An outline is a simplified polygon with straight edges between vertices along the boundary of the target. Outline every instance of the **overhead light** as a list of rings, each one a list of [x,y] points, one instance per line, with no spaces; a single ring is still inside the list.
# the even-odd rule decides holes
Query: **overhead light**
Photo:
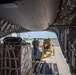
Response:
[[[8,8],[18,8],[18,5],[15,3],[9,3],[7,4],[1,4],[3,7]]]

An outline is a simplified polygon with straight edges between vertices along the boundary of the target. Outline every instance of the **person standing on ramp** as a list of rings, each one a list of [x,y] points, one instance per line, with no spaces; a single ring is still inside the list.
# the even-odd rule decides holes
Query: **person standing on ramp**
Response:
[[[32,43],[34,51],[34,55],[36,55],[38,50],[38,41],[36,41],[36,37]]]

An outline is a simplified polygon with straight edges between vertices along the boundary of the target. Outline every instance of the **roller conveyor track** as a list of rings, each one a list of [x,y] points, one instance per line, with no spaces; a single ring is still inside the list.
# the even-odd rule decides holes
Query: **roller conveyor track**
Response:
[[[37,63],[32,63],[35,64],[34,69],[34,75],[59,75],[57,64],[55,63],[51,64],[53,63],[49,63],[43,62],[45,63],[39,62]]]

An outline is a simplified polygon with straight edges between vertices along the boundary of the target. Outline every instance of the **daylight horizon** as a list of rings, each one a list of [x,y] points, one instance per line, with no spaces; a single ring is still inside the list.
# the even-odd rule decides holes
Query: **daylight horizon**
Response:
[[[34,31],[32,32],[28,32],[20,33],[20,37],[25,38],[57,38],[56,34],[54,32],[44,31]]]

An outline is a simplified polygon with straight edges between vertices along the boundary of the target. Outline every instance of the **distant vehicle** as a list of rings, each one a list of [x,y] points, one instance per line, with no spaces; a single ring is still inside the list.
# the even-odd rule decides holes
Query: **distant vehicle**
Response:
[[[49,39],[44,39],[42,50],[42,58],[52,56],[53,54],[53,48],[52,44],[51,39],[47,38]]]

